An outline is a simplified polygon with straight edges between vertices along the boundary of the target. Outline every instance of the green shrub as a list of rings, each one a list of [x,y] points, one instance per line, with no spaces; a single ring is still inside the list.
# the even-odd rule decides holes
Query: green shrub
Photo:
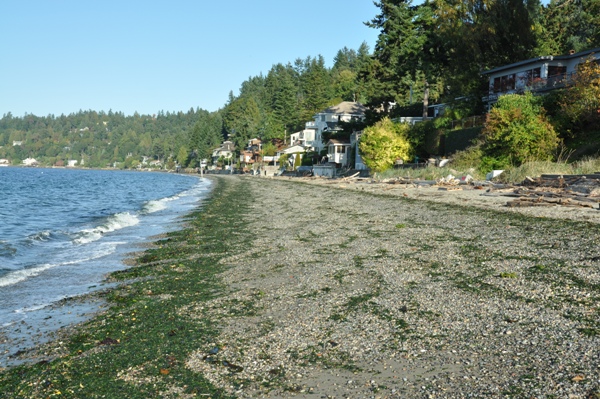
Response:
[[[408,132],[410,128],[409,124],[396,123],[392,122],[389,118],[385,118],[364,130],[359,146],[360,153],[365,164],[374,172],[380,172],[390,168],[397,159],[407,160],[412,158],[413,154],[413,149],[408,139]]]
[[[295,171],[301,164],[301,162],[302,154],[298,153],[295,154],[293,169],[294,168]]]
[[[452,158],[452,162],[451,164],[452,168],[459,170],[468,170],[472,168],[476,170],[484,170],[481,166],[482,162],[483,154],[481,147],[481,143],[478,142],[464,150],[455,152]]]
[[[441,138],[444,134],[444,130],[435,126],[437,126],[434,120],[428,120],[411,126],[408,136],[410,142],[415,151],[419,156],[424,157],[435,155],[440,155],[440,148]]]
[[[530,92],[523,95],[513,94],[501,96],[496,105],[490,112],[482,132],[483,144],[482,148],[483,154],[482,162],[493,169],[502,169],[511,165],[519,165],[528,160],[547,160],[552,159],[553,155],[559,144],[559,139],[553,127],[546,117],[544,108],[539,105],[539,98],[534,97]]]

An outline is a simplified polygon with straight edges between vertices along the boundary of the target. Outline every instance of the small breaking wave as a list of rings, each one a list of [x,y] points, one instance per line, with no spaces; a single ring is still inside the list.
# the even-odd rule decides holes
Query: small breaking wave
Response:
[[[95,251],[84,258],[50,264],[50,263],[38,266],[9,272],[6,274],[0,276],[0,287],[12,285],[27,280],[28,278],[35,277],[47,270],[62,266],[74,265],[88,261],[101,258],[115,252],[118,245],[124,244],[124,242],[116,242],[102,246]]]
[[[18,270],[5,275],[0,278],[0,287],[3,287],[11,285],[16,284],[29,278],[34,277],[38,275],[44,271],[56,267],[53,265],[47,264],[42,266],[33,268]]]
[[[77,233],[77,238],[74,239],[74,243],[80,245],[87,244],[101,239],[104,234],[108,233],[128,227],[136,225],[139,223],[139,216],[125,212],[123,213],[119,213],[109,217],[104,224],[98,226],[90,229],[83,230]]]
[[[166,209],[167,205],[166,202],[170,199],[164,198],[166,199],[148,201],[144,206],[142,210],[143,215],[144,214],[148,214],[157,212]]]
[[[45,230],[28,236],[27,238],[32,241],[39,241],[43,242],[47,241],[51,239],[52,233],[50,230]]]
[[[34,306],[17,309],[13,312],[19,314],[36,311],[47,307],[52,305],[52,303],[46,303]]]

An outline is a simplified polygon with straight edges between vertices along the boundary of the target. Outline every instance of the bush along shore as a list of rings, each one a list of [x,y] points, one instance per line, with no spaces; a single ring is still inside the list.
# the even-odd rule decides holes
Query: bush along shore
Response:
[[[4,370],[0,375],[0,397],[145,398],[237,397],[242,398],[452,398],[475,397],[600,398],[600,224],[526,215],[444,202],[410,198],[400,191],[362,187],[344,189],[334,185],[249,177],[217,176],[213,194],[199,211],[189,216],[185,229],[170,234],[138,258],[135,267],[111,276],[123,284],[105,295],[112,307],[59,341],[38,349],[56,355],[55,360]]]

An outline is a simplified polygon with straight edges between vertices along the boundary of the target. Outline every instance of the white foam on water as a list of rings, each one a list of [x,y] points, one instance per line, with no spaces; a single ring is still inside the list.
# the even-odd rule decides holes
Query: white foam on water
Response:
[[[13,285],[26,280],[29,278],[38,276],[44,271],[58,267],[63,266],[73,265],[100,258],[115,253],[117,245],[125,243],[123,242],[113,242],[109,245],[105,245],[95,251],[96,252],[91,253],[85,258],[51,264],[45,264],[40,266],[13,271],[1,277],[0,278],[0,287]]]
[[[0,277],[0,287],[12,285],[24,281],[30,277],[34,277],[47,270],[57,266],[55,265],[47,264],[42,266],[33,268],[25,269],[20,270],[12,272]]]
[[[17,309],[13,312],[19,314],[36,311],[42,309],[43,309],[53,304],[51,303],[44,303],[46,304],[42,304],[34,306],[23,308]]]
[[[126,212],[122,212],[114,215],[108,218],[105,224],[96,227],[91,229],[87,229],[83,230],[78,233],[79,237],[74,240],[74,243],[80,245],[87,244],[101,239],[104,234],[119,230],[128,227],[136,225],[139,223],[139,216]]]
[[[33,241],[47,241],[50,239],[52,232],[49,230],[45,230],[29,236],[28,238]]]
[[[147,213],[148,214],[157,212],[166,209],[167,205],[166,202],[170,199],[163,199],[159,200],[156,200],[148,201],[143,208],[143,213]]]

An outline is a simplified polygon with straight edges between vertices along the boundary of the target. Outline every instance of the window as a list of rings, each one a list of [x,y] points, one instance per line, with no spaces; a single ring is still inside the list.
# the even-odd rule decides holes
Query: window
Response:
[[[566,67],[564,66],[548,66],[548,78],[555,77],[557,76],[566,74]]]

